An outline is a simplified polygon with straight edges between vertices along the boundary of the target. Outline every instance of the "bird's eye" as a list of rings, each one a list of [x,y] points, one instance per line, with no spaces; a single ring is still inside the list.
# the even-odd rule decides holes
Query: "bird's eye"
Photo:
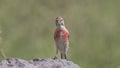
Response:
[[[59,20],[56,20],[56,24],[58,21]]]

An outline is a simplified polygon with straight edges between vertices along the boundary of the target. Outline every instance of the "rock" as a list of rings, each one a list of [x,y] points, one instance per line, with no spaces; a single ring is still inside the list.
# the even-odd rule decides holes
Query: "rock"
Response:
[[[0,68],[80,68],[76,63],[75,65],[72,61],[68,61],[64,59],[35,59],[28,61],[22,59],[16,58],[9,58],[5,60],[1,60],[0,63]]]

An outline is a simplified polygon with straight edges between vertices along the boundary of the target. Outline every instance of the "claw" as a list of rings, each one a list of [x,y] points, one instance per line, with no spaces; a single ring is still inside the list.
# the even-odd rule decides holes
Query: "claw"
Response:
[[[56,55],[53,59],[55,59],[53,60],[57,59]]]

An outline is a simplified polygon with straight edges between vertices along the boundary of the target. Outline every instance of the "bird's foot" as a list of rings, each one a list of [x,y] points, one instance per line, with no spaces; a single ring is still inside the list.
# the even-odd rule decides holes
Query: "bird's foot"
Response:
[[[53,59],[56,60],[54,59],[59,59],[55,56]]]

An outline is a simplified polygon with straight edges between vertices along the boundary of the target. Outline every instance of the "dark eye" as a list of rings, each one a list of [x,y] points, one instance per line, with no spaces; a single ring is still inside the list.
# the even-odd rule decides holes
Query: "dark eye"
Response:
[[[55,21],[58,22],[58,20]]]

